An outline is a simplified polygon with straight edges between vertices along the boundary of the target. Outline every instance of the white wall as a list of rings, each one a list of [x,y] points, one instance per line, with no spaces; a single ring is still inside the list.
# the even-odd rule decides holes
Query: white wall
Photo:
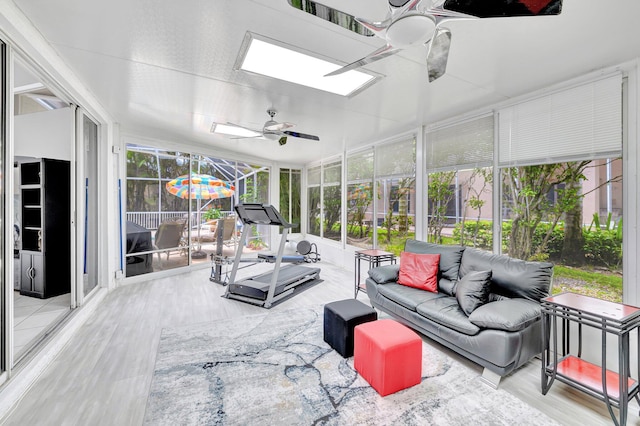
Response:
[[[20,115],[14,117],[14,155],[38,158],[47,158],[72,161],[71,148],[73,141],[73,112],[71,108],[60,109]]]

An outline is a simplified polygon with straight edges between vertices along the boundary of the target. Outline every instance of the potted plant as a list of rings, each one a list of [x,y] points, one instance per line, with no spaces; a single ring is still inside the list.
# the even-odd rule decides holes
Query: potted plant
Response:
[[[208,222],[206,223],[211,223],[217,220],[218,219],[222,218],[222,213],[220,209],[216,208],[211,208],[204,213],[203,218]]]

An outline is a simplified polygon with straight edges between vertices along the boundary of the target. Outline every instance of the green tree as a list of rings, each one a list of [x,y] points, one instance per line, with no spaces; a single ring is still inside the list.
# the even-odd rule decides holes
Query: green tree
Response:
[[[408,204],[409,196],[415,185],[415,177],[411,176],[397,179],[397,184],[393,184],[394,180],[390,179],[390,188],[387,193],[388,197],[387,210],[385,213],[385,219],[383,225],[386,230],[386,243],[391,243],[392,232],[395,226],[398,225],[398,234],[403,237],[407,234],[409,227]],[[398,211],[397,218],[394,212],[394,207],[397,203],[398,207]]]
[[[428,241],[435,243],[442,243],[442,231],[446,223],[446,214],[448,204],[454,199],[455,191],[452,187],[456,172],[454,171],[448,171],[444,172],[437,172],[429,174],[428,190]]]
[[[522,259],[529,259],[532,255],[533,239],[536,228],[541,221],[546,218],[550,205],[547,195],[555,185],[563,181],[557,178],[560,174],[561,163],[542,165],[517,167],[502,169],[504,194],[511,203],[506,203],[511,209],[512,220],[511,231],[508,243],[508,252],[511,257]]]
[[[320,236],[320,213],[321,209],[320,200],[321,191],[319,185],[314,187],[308,187],[308,198],[309,220],[308,224],[309,228],[309,233],[313,235]]]
[[[565,188],[560,193],[565,215],[564,237],[561,255],[563,262],[569,265],[580,266],[585,262],[585,240],[583,228],[583,200],[586,195],[597,190],[603,186],[611,183],[620,181],[623,176],[616,176],[599,184],[593,189],[586,193],[582,193],[582,182],[586,179],[585,174],[586,169],[594,167],[603,167],[587,161],[577,162],[567,163],[568,171],[565,181]],[[609,163],[613,160],[608,160]]]
[[[323,210],[325,227],[323,236],[328,238],[335,237],[340,235],[340,228],[334,229],[334,226],[340,222],[341,214],[341,187],[338,185],[333,185],[331,186],[325,186],[323,198],[324,206]]]
[[[511,209],[512,225],[508,243],[508,252],[510,256],[522,259],[543,258],[549,241],[558,223],[565,213],[570,211],[579,216],[579,220],[573,224],[581,225],[581,201],[583,197],[580,193],[581,183],[585,178],[583,171],[590,161],[571,162],[509,168],[502,170],[504,193],[510,202],[506,203]],[[543,220],[551,224],[542,239],[541,243],[534,246],[534,236],[537,228]],[[555,193],[556,197],[555,203],[550,202],[548,195]],[[564,183],[564,188],[557,186]]]
[[[397,194],[398,200],[398,233],[402,236],[406,236],[409,229],[409,218],[408,214],[409,198],[411,191],[414,187],[415,183],[415,177],[411,177],[409,178],[403,178],[398,180],[398,190]]]
[[[136,212],[158,211],[158,164],[156,155],[127,149],[127,193],[126,197],[127,211]]]
[[[482,197],[485,194],[489,193],[493,180],[493,173],[491,168],[475,168],[467,180],[463,183],[462,187],[466,189],[463,194],[462,206],[462,210],[460,244],[464,246],[467,244],[466,239],[465,225],[466,221],[466,206],[477,212],[475,219],[475,224],[472,237],[472,247],[478,247],[478,236],[481,228],[480,224],[482,213],[482,209],[486,202]],[[476,184],[478,179],[482,179],[478,187]]]
[[[348,208],[347,212],[348,222],[348,236],[354,238],[365,238],[367,231],[364,226],[364,222],[365,216],[372,202],[372,186],[369,182],[365,184],[351,185],[348,194]]]

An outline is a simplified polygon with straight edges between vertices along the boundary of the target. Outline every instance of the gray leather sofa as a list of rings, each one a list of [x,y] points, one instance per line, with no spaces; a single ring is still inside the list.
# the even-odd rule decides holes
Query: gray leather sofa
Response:
[[[440,254],[437,293],[397,284],[399,265],[386,265],[371,269],[366,281],[367,293],[374,307],[389,314],[399,321],[484,367],[483,380],[495,387],[499,384],[500,378],[521,366],[542,350],[540,299],[549,295],[554,265],[544,262],[528,262],[464,247],[439,245],[413,240],[406,240],[405,251],[416,253]],[[491,271],[487,301],[467,315],[456,298],[456,286],[468,274],[478,275],[474,271]]]

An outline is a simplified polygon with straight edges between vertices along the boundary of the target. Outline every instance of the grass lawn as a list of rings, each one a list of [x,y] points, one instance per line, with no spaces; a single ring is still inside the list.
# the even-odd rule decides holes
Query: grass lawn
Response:
[[[582,294],[615,302],[622,302],[622,277],[621,273],[601,270],[588,270],[556,265],[554,271],[552,294],[556,294],[568,291]]]

